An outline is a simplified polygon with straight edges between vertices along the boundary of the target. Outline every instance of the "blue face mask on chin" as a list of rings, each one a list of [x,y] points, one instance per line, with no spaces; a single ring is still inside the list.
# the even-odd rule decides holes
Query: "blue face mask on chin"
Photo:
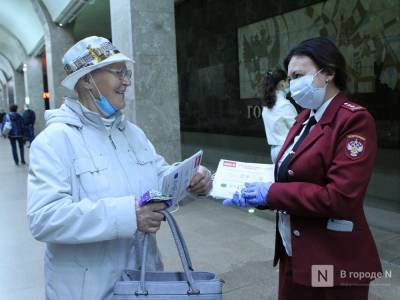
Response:
[[[105,117],[109,117],[115,114],[119,109],[115,108],[108,100],[105,96],[100,96],[99,98],[95,99],[95,102],[98,109],[100,110],[101,114],[105,116]]]
[[[102,95],[97,86],[90,72],[89,74],[90,78],[92,81],[99,94],[99,98],[95,98],[91,91],[89,89],[89,92],[97,107],[102,115],[107,118],[115,114],[119,109],[113,106],[106,97]]]

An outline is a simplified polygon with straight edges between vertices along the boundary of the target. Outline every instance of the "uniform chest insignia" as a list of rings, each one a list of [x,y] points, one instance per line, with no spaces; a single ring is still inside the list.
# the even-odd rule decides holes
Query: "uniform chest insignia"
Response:
[[[362,156],[366,149],[366,140],[364,137],[357,135],[348,135],[347,137],[346,150],[346,156],[353,160],[358,159]]]

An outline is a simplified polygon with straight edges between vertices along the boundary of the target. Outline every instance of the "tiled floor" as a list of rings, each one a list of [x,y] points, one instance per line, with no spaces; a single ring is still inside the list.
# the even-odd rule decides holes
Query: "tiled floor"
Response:
[[[272,266],[275,224],[272,215],[249,214],[244,210],[223,207],[217,201],[209,199],[198,199],[194,201],[187,201],[175,215],[185,237],[196,269],[217,272],[226,282],[224,289],[224,299],[231,300],[256,299],[276,299],[277,277],[278,273]],[[17,167],[12,163],[8,140],[0,139],[0,146],[0,300],[21,300],[44,299],[43,286],[42,257],[44,245],[32,239],[29,232],[25,215],[26,187],[27,167]],[[384,267],[392,277],[376,281],[371,285],[370,299],[399,299],[400,267],[399,268],[400,238],[399,233],[373,226],[373,233],[383,260]],[[179,270],[180,266],[178,257],[167,227],[163,225],[158,237],[166,268],[170,270]],[[400,220],[397,214],[387,214],[394,223]],[[372,218],[376,213],[372,211]]]

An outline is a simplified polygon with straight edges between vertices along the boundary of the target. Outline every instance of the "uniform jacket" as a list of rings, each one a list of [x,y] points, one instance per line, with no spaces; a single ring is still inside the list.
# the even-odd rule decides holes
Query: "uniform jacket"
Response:
[[[47,127],[34,141],[30,149],[30,168],[28,178],[28,197],[27,214],[31,232],[37,240],[46,242],[45,269],[46,299],[110,299],[114,282],[116,282],[125,268],[136,269],[140,266],[143,234],[137,230],[135,207],[135,201],[141,194],[150,189],[158,189],[162,175],[170,167],[157,153],[141,129],[126,120],[122,114],[118,113],[109,135],[99,114],[85,110],[75,99],[67,99],[60,109],[46,112]],[[163,269],[154,234],[149,245],[148,267],[153,270]]]
[[[363,278],[351,272],[381,272],[381,266],[376,247],[367,223],[363,209],[363,201],[373,169],[377,148],[377,142],[375,124],[373,119],[366,109],[349,101],[345,94],[339,93],[328,106],[322,117],[296,151],[288,167],[289,183],[272,183],[268,196],[268,204],[269,208],[287,212],[291,217],[293,278],[295,282],[304,285],[311,285],[311,275],[312,265],[334,265],[334,284],[369,282],[371,278]],[[308,117],[311,110],[306,110],[298,115],[278,156],[278,162],[285,150],[292,142],[301,129],[302,124]],[[284,251],[280,235],[277,230],[274,265],[278,262],[280,253]],[[345,230],[341,229],[341,223],[346,223]]]
[[[266,107],[263,107],[262,117],[263,119],[267,140],[269,145],[282,145],[286,138],[288,132],[294,122],[295,117],[297,116],[297,112],[295,108],[285,96],[284,92],[279,89],[276,93],[276,102],[274,106],[270,109]]]

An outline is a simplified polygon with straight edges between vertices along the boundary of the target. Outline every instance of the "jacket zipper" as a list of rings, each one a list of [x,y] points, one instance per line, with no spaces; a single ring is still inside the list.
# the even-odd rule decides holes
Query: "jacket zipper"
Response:
[[[85,293],[86,295],[85,291],[86,283],[87,278],[88,268],[85,268],[84,271],[82,284],[81,293],[81,300],[84,300],[85,298]]]
[[[131,145],[129,140],[126,135],[124,131],[122,131],[123,134],[125,138],[130,150],[133,154],[135,156],[136,162],[139,165],[144,165],[145,163],[141,160],[139,160],[135,150],[134,149]]]
[[[111,134],[110,132],[108,136],[111,143],[115,150],[116,150],[116,146],[111,136]]]
[[[131,195],[133,196],[135,195],[132,190],[128,175],[125,169],[123,164],[122,164],[119,156],[117,151],[115,151],[115,155],[116,155],[118,161],[121,168],[122,169],[126,179],[128,188],[129,190]],[[114,149],[115,150],[117,149],[115,144],[113,140],[111,134],[111,130],[108,136],[111,143]]]

